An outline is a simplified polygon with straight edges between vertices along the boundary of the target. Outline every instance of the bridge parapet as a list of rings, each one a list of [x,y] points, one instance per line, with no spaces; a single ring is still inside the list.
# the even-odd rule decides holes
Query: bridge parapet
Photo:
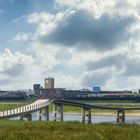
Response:
[[[0,118],[7,118],[14,117],[30,113],[34,112],[41,109],[42,108],[46,107],[49,103],[49,100],[45,99],[47,100],[38,100],[30,104],[20,107],[17,108],[4,111],[0,111]]]

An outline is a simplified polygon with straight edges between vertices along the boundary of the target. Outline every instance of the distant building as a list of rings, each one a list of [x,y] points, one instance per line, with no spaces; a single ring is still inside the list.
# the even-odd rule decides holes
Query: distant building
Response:
[[[54,89],[54,78],[45,78],[44,81],[44,88],[47,89]]]
[[[64,98],[69,98],[76,97],[80,96],[81,91],[79,90],[65,90],[64,94]]]
[[[40,90],[41,85],[39,84],[34,84],[33,86],[33,90],[36,91],[36,90]]]
[[[93,93],[100,93],[101,91],[100,87],[98,86],[94,87],[93,88]]]
[[[42,99],[43,98],[49,98],[50,99],[54,97],[59,98],[63,98],[64,97],[65,89],[63,88],[42,88],[40,91]]]
[[[34,83],[33,88],[35,95],[37,95],[37,97],[40,93],[41,85],[39,84],[35,84]]]

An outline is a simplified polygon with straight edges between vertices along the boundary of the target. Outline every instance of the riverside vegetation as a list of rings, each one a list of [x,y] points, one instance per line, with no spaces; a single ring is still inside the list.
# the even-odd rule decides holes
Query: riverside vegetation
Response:
[[[140,126],[135,124],[132,125],[128,124],[112,124],[108,123],[94,124],[89,125],[85,124],[82,124],[78,122],[56,122],[36,121],[31,122],[19,121],[13,121],[1,120],[0,123],[0,139],[3,140],[119,140],[140,140]]]

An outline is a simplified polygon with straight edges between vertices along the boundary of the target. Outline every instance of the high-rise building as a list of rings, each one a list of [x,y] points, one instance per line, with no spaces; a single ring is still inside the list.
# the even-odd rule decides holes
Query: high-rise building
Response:
[[[40,93],[41,85],[39,84],[35,84],[34,83],[33,88],[35,95],[37,95],[37,97]]]
[[[41,85],[39,84],[34,84],[33,86],[33,90],[36,91],[36,90],[40,90]]]
[[[49,89],[53,89],[54,87],[54,78],[45,78],[44,83],[44,88]]]

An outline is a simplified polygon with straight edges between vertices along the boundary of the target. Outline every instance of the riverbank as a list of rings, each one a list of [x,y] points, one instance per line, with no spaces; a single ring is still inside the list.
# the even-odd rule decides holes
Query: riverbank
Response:
[[[116,116],[117,112],[118,111],[112,110],[102,110],[92,109],[92,115],[97,116]],[[63,107],[64,113],[64,114],[68,114],[72,115],[70,114],[76,114],[74,115],[79,114],[77,115],[81,114],[81,108],[77,107],[69,106],[65,106]],[[140,116],[140,112],[139,110],[135,111],[131,110],[129,111],[125,111],[125,115],[128,116],[133,116],[138,117]],[[130,105],[124,104],[125,105],[119,104],[115,105],[114,103],[114,105],[110,105],[107,104],[103,106],[114,107],[119,107],[117,108],[122,107],[140,107],[140,105],[133,105],[135,104]],[[50,112],[53,112],[53,108],[52,103],[49,107]]]
[[[135,124],[131,125],[127,124],[111,124],[107,123],[86,125],[78,122],[56,122],[36,121],[31,122],[17,121],[8,121],[4,120],[6,121],[0,121],[1,126],[0,129],[0,139],[5,140],[119,140],[125,140],[123,139],[130,140],[139,140],[140,138],[140,126]]]

